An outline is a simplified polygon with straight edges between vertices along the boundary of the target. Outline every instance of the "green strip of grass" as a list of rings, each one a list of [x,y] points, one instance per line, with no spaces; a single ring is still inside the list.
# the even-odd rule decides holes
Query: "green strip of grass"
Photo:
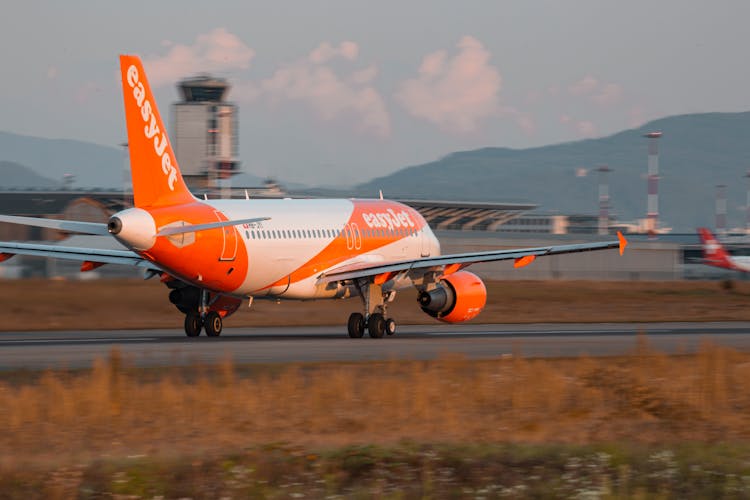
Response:
[[[637,447],[626,444],[608,444],[592,446],[555,445],[433,445],[402,443],[394,446],[353,446],[323,450],[309,449],[286,444],[260,446],[237,453],[175,458],[152,458],[140,456],[122,460],[102,461],[51,470],[38,470],[6,467],[0,473],[0,490],[2,498],[106,498],[119,496],[181,498],[322,498],[337,494],[349,498],[499,498],[538,498],[542,497],[609,498],[651,497],[666,498],[746,498],[750,493],[750,444],[685,444],[666,447]]]

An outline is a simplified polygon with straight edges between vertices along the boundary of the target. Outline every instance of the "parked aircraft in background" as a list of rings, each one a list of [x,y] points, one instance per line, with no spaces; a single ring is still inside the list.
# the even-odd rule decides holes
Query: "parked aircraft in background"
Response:
[[[414,286],[419,291],[418,302],[424,313],[444,322],[464,322],[477,316],[486,304],[486,290],[481,278],[463,269],[473,263],[513,259],[517,268],[529,264],[540,256],[618,248],[621,254],[627,243],[620,233],[617,241],[440,255],[440,244],[421,215],[411,207],[393,201],[348,199],[196,200],[184,183],[139,57],[122,54],[120,60],[135,206],[112,215],[107,224],[7,216],[0,216],[0,221],[52,228],[70,232],[112,236],[131,250],[103,250],[24,243],[0,243],[0,261],[18,254],[33,255],[82,261],[82,272],[107,264],[123,264],[143,267],[150,276],[158,275],[170,290],[169,299],[185,316],[184,326],[187,336],[198,336],[203,329],[209,337],[221,334],[224,319],[236,311],[242,301],[257,298],[292,299],[323,299],[360,297],[363,311],[351,313],[347,324],[350,337],[362,337],[366,329],[376,339],[395,332],[396,322],[387,316],[387,306],[399,289]]]
[[[733,256],[728,253],[724,247],[707,228],[699,228],[698,231],[702,245],[703,253],[703,258],[700,262],[706,265],[744,272],[750,272],[750,256]]]

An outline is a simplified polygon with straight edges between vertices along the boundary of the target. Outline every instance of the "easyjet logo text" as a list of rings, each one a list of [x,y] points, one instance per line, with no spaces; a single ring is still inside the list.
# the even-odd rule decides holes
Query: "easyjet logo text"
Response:
[[[404,210],[397,212],[392,209],[388,209],[386,212],[374,213],[363,213],[362,217],[365,223],[371,228],[385,228],[392,229],[402,227],[415,227],[415,223],[411,219],[407,211]]]
[[[168,140],[166,134],[159,129],[154,111],[154,106],[146,97],[146,93],[142,82],[139,81],[139,75],[138,70],[135,65],[131,65],[127,71],[127,81],[129,85],[133,90],[133,95],[140,110],[141,116],[146,124],[144,128],[144,133],[147,139],[153,139],[154,152],[161,158],[161,165],[164,175],[167,176],[169,189],[174,191],[174,186],[177,176],[176,168],[171,163],[171,159],[170,155],[167,151]]]

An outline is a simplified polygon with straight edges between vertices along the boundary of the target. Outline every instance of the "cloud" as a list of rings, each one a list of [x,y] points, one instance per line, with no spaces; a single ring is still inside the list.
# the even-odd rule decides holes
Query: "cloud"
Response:
[[[307,58],[282,66],[269,78],[261,82],[259,92],[273,102],[286,101],[297,101],[304,102],[322,119],[328,121],[348,115],[358,117],[360,130],[382,137],[388,136],[391,130],[390,119],[383,99],[379,92],[370,84],[377,74],[377,69],[374,65],[355,72],[346,77],[341,77],[330,67],[323,64],[337,58],[353,61],[358,57],[358,46],[352,42],[342,42],[337,48],[325,41],[311,52]]]
[[[588,138],[596,136],[597,132],[597,127],[592,121],[586,120],[578,120],[567,114],[563,114],[558,117],[559,123],[575,130],[577,135],[584,138]]]
[[[172,84],[187,76],[191,76],[200,72],[218,73],[232,70],[247,69],[255,55],[255,51],[249,47],[235,35],[221,27],[207,33],[198,35],[192,45],[177,44],[170,41],[163,41],[162,45],[169,49],[166,55],[158,57],[149,57],[144,60],[151,84],[155,87]]]
[[[93,98],[101,92],[101,87],[96,82],[88,81],[81,85],[78,89],[75,94],[74,98],[75,102],[79,104],[83,104],[87,102]]]
[[[530,114],[526,113],[520,113],[516,118],[517,124],[526,135],[531,136],[536,135],[536,124],[533,118]]]
[[[586,138],[594,137],[596,135],[597,131],[595,124],[590,121],[584,120],[582,121],[578,121],[575,125],[577,131],[580,136]]]
[[[640,106],[634,106],[629,110],[628,115],[628,124],[633,128],[637,128],[643,125],[647,121],[646,118],[644,109]]]
[[[609,83],[600,88],[591,98],[594,102],[600,105],[609,105],[618,102],[622,98],[623,90],[619,84]]]
[[[535,118],[530,113],[522,111],[512,106],[504,106],[499,108],[499,113],[503,115],[512,117],[515,121],[517,125],[525,135],[530,136],[536,135],[537,130]]]
[[[489,63],[491,55],[477,39],[470,36],[464,36],[457,45],[458,53],[451,57],[443,50],[429,54],[423,58],[417,77],[405,81],[400,84],[395,96],[399,103],[413,116],[424,119],[450,132],[468,133],[477,129],[481,120],[498,112],[499,101],[498,96],[502,82],[500,72]]]
[[[578,96],[591,94],[599,85],[599,81],[591,75],[587,75],[580,80],[568,86],[568,90],[570,94]]]
[[[614,104],[620,101],[623,95],[623,89],[621,85],[614,83],[604,83],[591,75],[586,75],[580,80],[568,86],[568,91],[570,95],[584,97],[599,105],[604,106]]]
[[[338,47],[334,47],[328,42],[323,42],[315,49],[310,53],[309,60],[314,63],[321,64],[329,61],[337,57],[341,57],[348,60],[355,60],[358,56],[359,49],[356,43],[349,41],[345,41],[340,43]]]

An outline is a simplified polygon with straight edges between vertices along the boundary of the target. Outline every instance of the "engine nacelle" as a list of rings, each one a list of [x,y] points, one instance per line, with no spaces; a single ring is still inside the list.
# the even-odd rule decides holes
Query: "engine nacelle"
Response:
[[[465,271],[460,271],[442,278],[434,290],[420,292],[418,300],[423,311],[431,316],[444,322],[453,323],[468,321],[477,316],[485,306],[487,294],[485,285],[479,277],[472,273]]]

